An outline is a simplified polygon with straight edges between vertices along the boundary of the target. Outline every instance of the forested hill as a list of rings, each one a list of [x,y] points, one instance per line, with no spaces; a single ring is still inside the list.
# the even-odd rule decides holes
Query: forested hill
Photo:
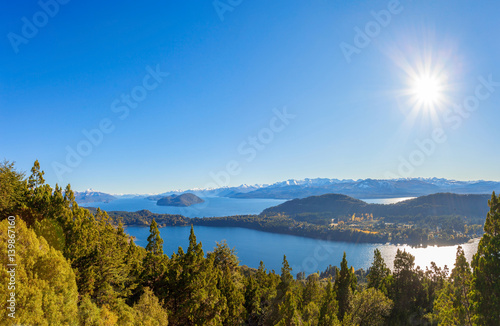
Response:
[[[388,217],[405,217],[410,216],[414,217],[441,216],[449,215],[469,217],[479,217],[484,218],[488,210],[487,202],[491,195],[464,195],[448,193],[440,193],[436,194],[424,196],[394,204],[369,204],[365,202],[345,195],[335,194],[330,194],[291,200],[277,206],[271,207],[263,211],[261,215],[274,215],[280,213],[291,217],[306,214],[320,214],[326,218],[333,218],[348,217],[354,214],[373,214],[373,218]]]
[[[168,206],[187,207],[196,204],[204,202],[204,200],[195,195],[191,193],[184,193],[186,194],[176,195],[172,195],[160,198],[157,202],[157,205],[162,206]]]
[[[380,252],[375,250],[371,267],[367,273],[350,268],[345,251],[339,268],[330,265],[325,272],[306,275],[301,271],[293,271],[284,255],[281,272],[268,271],[262,261],[257,270],[241,266],[235,252],[223,241],[210,251],[198,241],[192,226],[189,237],[189,245],[168,257],[163,251],[163,243],[156,218],[164,218],[163,223],[192,223],[233,224],[279,232],[337,239],[375,239],[398,241],[444,239],[435,226],[432,234],[421,228],[398,228],[395,223],[387,227],[368,216],[357,217],[336,226],[323,226],[295,221],[283,215],[188,219],[179,215],[159,215],[146,211],[130,213],[128,217],[147,222],[150,230],[145,248],[137,246],[120,223],[98,208],[92,212],[78,205],[70,186],[53,188],[45,182],[37,160],[28,179],[9,162],[0,163],[0,253],[0,295],[3,299],[1,325],[141,325],[145,326],[246,325],[376,326],[425,325],[497,325],[500,318],[500,257],[500,196],[492,195],[482,237],[470,266],[462,248],[457,248],[456,263],[450,273],[433,263],[425,271],[415,264],[415,257],[406,251],[396,250],[393,272],[388,268]],[[312,264],[326,249],[318,245],[310,257]],[[451,236],[466,238],[467,228]]]

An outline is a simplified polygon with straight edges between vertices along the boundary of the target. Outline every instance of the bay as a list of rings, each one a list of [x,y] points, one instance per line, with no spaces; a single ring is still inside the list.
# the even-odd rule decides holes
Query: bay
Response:
[[[379,248],[388,267],[392,269],[394,258],[398,249],[405,250],[415,256],[415,265],[425,269],[433,261],[440,267],[448,266],[451,270],[454,264],[457,246],[431,246],[424,248],[414,248],[404,245],[398,245],[337,242],[313,239],[290,235],[276,234],[243,228],[194,226],[194,230],[198,242],[202,242],[205,253],[213,250],[217,242],[225,240],[230,248],[234,247],[242,265],[257,268],[261,259],[268,270],[274,270],[280,274],[283,257],[285,254],[294,274],[303,271],[308,275],[318,271],[324,271],[330,264],[339,266],[344,251],[346,252],[348,263],[356,269],[362,268],[366,270],[371,265],[374,249]],[[166,227],[160,229],[161,236],[164,241],[164,252],[170,256],[173,252],[177,252],[179,246],[187,250],[190,227]],[[138,245],[145,247],[149,233],[149,227],[127,227],[126,232],[135,237]],[[476,252],[479,238],[462,245],[469,263]]]
[[[433,261],[440,267],[446,265],[451,269],[454,264],[457,246],[452,246],[417,248],[401,245],[337,242],[307,238],[290,235],[276,234],[242,228],[228,227],[216,227],[194,226],[198,241],[202,242],[205,253],[212,250],[219,241],[226,240],[229,246],[235,248],[242,265],[257,268],[261,259],[268,269],[280,272],[283,256],[285,254],[295,274],[302,271],[308,274],[319,271],[323,271],[330,265],[339,265],[345,250],[350,267],[367,269],[371,265],[374,249],[379,248],[388,267],[392,268],[397,249],[406,250],[415,256],[415,264],[424,269]],[[258,214],[266,208],[282,204],[286,200],[266,199],[243,199],[220,197],[204,197],[205,202],[188,207],[157,206],[155,201],[151,201],[144,198],[120,198],[108,203],[89,203],[84,206],[98,207],[107,211],[136,211],[146,209],[154,213],[179,214],[189,217],[202,217]],[[167,227],[159,229],[164,240],[164,252],[170,256],[173,252],[177,252],[179,246],[187,250],[190,227]],[[146,247],[149,227],[135,227],[129,226],[126,231],[137,238],[136,244]],[[390,204],[413,198],[411,197],[364,199],[367,203]],[[477,249],[478,239],[462,245],[469,263]]]
[[[154,213],[169,214],[180,214],[189,218],[198,217],[231,216],[234,215],[260,214],[266,208],[279,205],[287,200],[269,199],[245,199],[221,197],[201,197],[205,202],[186,207],[160,206],[156,205],[156,201],[149,200],[144,198],[119,198],[108,203],[98,202],[82,204],[81,206],[88,207],[99,207],[103,210],[108,211],[124,211],[133,212],[146,209]]]

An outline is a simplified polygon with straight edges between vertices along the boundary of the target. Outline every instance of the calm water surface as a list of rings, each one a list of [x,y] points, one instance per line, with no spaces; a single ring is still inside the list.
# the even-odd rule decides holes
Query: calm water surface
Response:
[[[286,255],[294,274],[303,271],[307,274],[325,270],[328,265],[339,265],[344,251],[346,252],[348,263],[356,269],[361,268],[367,269],[371,265],[374,249],[379,248],[388,267],[392,268],[397,248],[404,249],[416,257],[415,264],[424,269],[433,261],[440,267],[446,265],[451,269],[454,265],[457,246],[414,248],[407,246],[401,246],[377,244],[334,242],[312,239],[289,235],[276,234],[241,228],[227,227],[216,227],[194,226],[197,241],[202,241],[204,252],[212,251],[218,241],[226,240],[229,246],[235,248],[242,265],[257,268],[261,259],[268,269],[280,272],[283,255]],[[187,250],[190,227],[166,227],[159,230],[164,241],[164,252],[170,256],[180,246]],[[127,227],[127,233],[136,237],[136,243],[141,246],[146,247],[149,227]],[[478,239],[462,245],[466,256],[469,261],[477,250]]]
[[[415,197],[400,197],[396,198],[387,198],[367,199],[360,199],[367,203],[372,204],[392,204],[407,200],[417,198]]]
[[[99,207],[104,210],[109,211],[124,211],[133,212],[146,209],[154,213],[171,214],[180,214],[189,217],[205,217],[224,216],[254,214],[259,214],[266,208],[279,205],[287,200],[267,199],[244,199],[220,197],[203,197],[204,203],[197,204],[187,207],[160,206],[156,205],[156,201],[148,200],[144,198],[137,198],[119,199],[106,203],[99,202],[83,204],[80,206],[91,207]]]
[[[392,268],[397,248],[405,249],[415,256],[416,264],[425,269],[433,260],[439,266],[447,265],[451,269],[454,264],[457,246],[417,248],[402,246],[360,243],[332,242],[289,235],[275,234],[242,228],[224,227],[211,227],[195,226],[195,232],[198,241],[202,241],[205,252],[212,250],[218,241],[226,240],[229,246],[235,248],[242,265],[257,268],[261,259],[268,269],[280,272],[283,255],[286,255],[294,274],[303,271],[307,274],[325,270],[328,265],[339,265],[345,250],[349,264],[355,267],[367,269],[371,264],[374,249],[379,248],[388,266]],[[181,214],[188,217],[201,217],[258,214],[266,208],[283,203],[286,200],[266,199],[240,199],[220,197],[203,198],[206,202],[185,208],[179,207],[157,206],[156,202],[141,198],[118,199],[109,203],[92,203],[84,205],[102,208],[108,211],[135,211],[146,209],[156,213]],[[190,227],[168,227],[160,229],[161,235],[164,240],[164,250],[169,256],[181,246],[187,250]],[[149,227],[128,227],[127,232],[137,238],[136,244],[146,247]],[[369,203],[389,204],[412,198],[411,197],[402,198],[362,199]],[[478,240],[463,245],[466,256],[470,261],[477,248]]]

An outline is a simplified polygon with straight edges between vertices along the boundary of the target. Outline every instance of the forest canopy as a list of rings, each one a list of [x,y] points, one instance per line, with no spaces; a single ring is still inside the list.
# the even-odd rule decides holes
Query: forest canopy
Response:
[[[137,246],[117,219],[98,209],[92,212],[77,205],[70,184],[63,189],[58,185],[53,188],[45,183],[42,170],[36,160],[28,178],[10,162],[0,163],[0,248],[4,254],[9,250],[10,229],[15,231],[16,290],[8,289],[11,277],[7,264],[8,255],[2,254],[0,295],[6,299],[14,290],[16,300],[15,323],[38,325],[414,325],[495,325],[500,319],[500,200],[494,192],[488,203],[489,209],[477,253],[469,265],[460,246],[457,251],[455,264],[451,270],[440,268],[433,264],[424,270],[415,265],[415,256],[398,249],[392,270],[386,264],[376,249],[372,264],[368,271],[360,273],[349,265],[347,256],[324,273],[294,276],[285,255],[280,272],[268,271],[263,263],[256,269],[241,266],[234,250],[222,242],[206,251],[191,228],[188,247],[168,256],[163,251],[163,242],[155,218],[149,223],[150,234],[146,248]],[[1,325],[10,325],[15,322],[8,314],[8,302],[3,299]]]

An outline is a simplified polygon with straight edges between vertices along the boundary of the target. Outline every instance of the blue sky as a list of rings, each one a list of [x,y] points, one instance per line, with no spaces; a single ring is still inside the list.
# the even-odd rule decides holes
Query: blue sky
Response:
[[[110,193],[144,193],[218,185],[270,183],[291,178],[322,177],[336,178],[441,177],[462,180],[500,180],[498,141],[500,133],[500,85],[500,44],[498,40],[500,3],[496,1],[350,1],[328,0],[296,1],[219,1],[217,11],[212,1],[69,1],[64,4],[44,0],[50,16],[37,1],[11,2],[2,5],[0,55],[0,159],[14,160],[19,169],[29,171],[34,161],[39,160],[50,184],[71,184],[76,191],[91,188]],[[441,100],[431,108],[419,108],[410,103],[411,71],[418,71],[422,65],[439,78]],[[360,29],[366,43],[347,56],[342,49],[347,44],[353,48]],[[454,103],[471,108],[452,111]],[[389,14],[377,21],[372,12]],[[481,84],[480,99],[474,93]],[[88,140],[85,131],[96,138]]]

